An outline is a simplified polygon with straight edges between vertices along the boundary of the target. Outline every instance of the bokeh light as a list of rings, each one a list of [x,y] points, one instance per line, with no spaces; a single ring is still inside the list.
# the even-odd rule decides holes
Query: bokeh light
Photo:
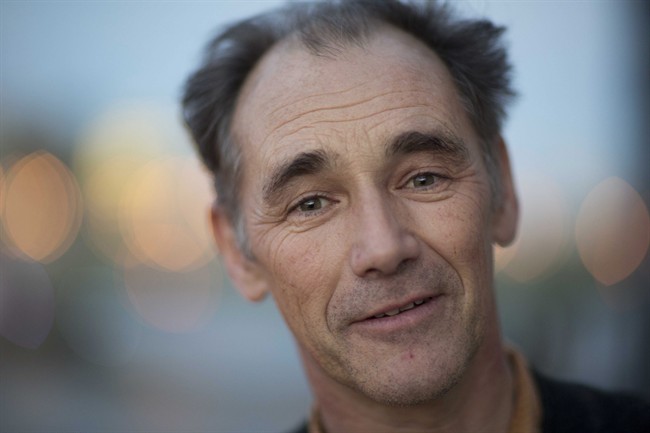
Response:
[[[630,275],[639,265],[646,256],[650,242],[650,217],[646,206],[638,192],[625,181],[617,177],[610,177],[595,186],[582,203],[576,222],[576,241],[580,257],[583,263],[596,280],[605,285],[615,284]]]
[[[161,107],[135,101],[123,101],[114,103],[94,119],[80,136],[75,154],[75,167],[83,179],[88,178],[95,173],[96,169],[106,162],[117,156],[128,158],[136,165],[143,161],[147,161],[165,151],[169,151],[173,145],[170,141],[175,138],[170,136],[167,125],[171,121]],[[103,200],[100,196],[96,200]]]
[[[207,217],[208,210],[213,196],[209,176],[202,170],[196,157],[178,156],[175,151],[178,146],[185,152],[191,146],[176,117],[162,108],[136,102],[122,102],[109,109],[95,120],[82,136],[75,154],[75,166],[81,176],[88,217],[84,235],[91,247],[119,266],[132,255],[143,263],[174,271],[187,271],[203,265],[214,257]]]
[[[76,236],[81,223],[82,215],[81,196],[75,178],[63,163],[48,152],[38,151],[21,158],[8,169],[2,190],[2,219],[7,240],[12,251],[36,261],[48,263],[60,257],[72,243]]]
[[[212,195],[209,179],[200,169],[195,158],[189,157],[168,157],[152,161],[134,175],[132,187],[122,203],[120,217],[123,237],[130,251],[144,263],[175,271],[185,271],[197,268],[207,263],[213,256],[213,252],[208,217],[208,211]]]
[[[161,330],[174,333],[182,333],[197,330],[206,324],[212,317],[218,305],[218,300],[223,289],[224,277],[220,265],[205,266],[186,273],[173,272],[140,264],[134,264],[123,269],[125,284],[129,298],[134,308],[142,319],[149,325]]]
[[[558,184],[547,176],[530,171],[525,173],[518,184],[520,203],[520,223],[518,235],[514,245],[508,248],[515,257],[496,258],[506,263],[503,268],[503,272],[518,282],[529,282],[550,275],[559,268],[568,254],[570,226],[570,218],[566,200],[562,191]]]
[[[132,177],[140,168],[172,147],[173,134],[167,132],[164,125],[172,123],[159,108],[136,102],[121,102],[109,107],[90,124],[80,138],[75,153],[75,168],[81,178],[82,190],[87,210],[87,222],[83,236],[94,249],[114,263],[119,263],[127,252],[119,227],[119,205],[132,185]]]
[[[97,166],[95,172],[87,178],[82,185],[87,209],[87,216],[84,237],[94,249],[117,265],[128,252],[121,236],[119,228],[118,211],[120,200],[130,186],[130,177],[138,165],[135,159],[125,155],[126,156],[116,156]]]

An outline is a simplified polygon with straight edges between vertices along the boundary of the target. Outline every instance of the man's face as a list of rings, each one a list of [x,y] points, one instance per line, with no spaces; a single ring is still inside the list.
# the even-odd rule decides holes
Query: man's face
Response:
[[[373,36],[364,48],[348,47],[333,58],[315,56],[295,44],[285,43],[271,50],[245,83],[234,118],[233,131],[242,151],[244,173],[242,185],[238,185],[252,259],[246,259],[249,278],[237,284],[247,294],[249,284],[269,289],[294,335],[309,367],[382,403],[411,404],[440,395],[457,381],[485,340],[496,335],[496,321],[492,295],[492,242],[512,229],[492,210],[489,176],[480,153],[479,139],[459,101],[449,73],[437,56],[406,34],[387,28]]]

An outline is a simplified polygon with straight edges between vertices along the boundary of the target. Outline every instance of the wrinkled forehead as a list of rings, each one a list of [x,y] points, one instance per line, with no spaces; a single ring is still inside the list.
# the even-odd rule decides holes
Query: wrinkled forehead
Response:
[[[446,130],[456,134],[462,130],[473,130],[459,100],[451,75],[437,55],[417,39],[399,30],[387,26],[376,31],[361,45],[350,43],[332,56],[319,56],[311,53],[297,41],[289,39],[281,42],[265,55],[248,78],[239,97],[233,121],[233,134],[242,151],[245,165],[263,162],[261,169],[278,159],[305,149],[298,147],[340,146],[342,153],[347,153],[350,142],[384,142],[390,139],[387,135],[400,133],[399,129]]]

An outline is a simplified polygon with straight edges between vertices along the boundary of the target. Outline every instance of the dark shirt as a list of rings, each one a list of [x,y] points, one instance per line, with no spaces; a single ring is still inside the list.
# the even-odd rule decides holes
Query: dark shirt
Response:
[[[634,396],[622,393],[607,392],[587,386],[557,381],[543,376],[537,372],[533,372],[541,399],[542,409],[542,432],[547,433],[572,433],[576,432],[595,433],[617,432],[626,433],[650,433],[650,403]]]
[[[559,381],[545,377],[535,370],[533,374],[542,405],[542,433],[650,433],[650,403],[637,397],[623,393],[607,392],[583,385]],[[306,422],[293,433],[308,433],[308,426]]]

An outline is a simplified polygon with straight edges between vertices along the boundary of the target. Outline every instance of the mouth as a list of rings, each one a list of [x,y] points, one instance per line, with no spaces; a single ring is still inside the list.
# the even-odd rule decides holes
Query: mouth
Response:
[[[369,338],[394,338],[398,333],[419,332],[425,327],[435,326],[440,320],[444,320],[445,308],[445,294],[438,294],[404,301],[400,304],[386,305],[373,312],[369,316],[350,324],[351,331]]]
[[[418,299],[403,305],[399,307],[389,309],[389,310],[378,313],[366,318],[365,320],[373,320],[396,316],[408,311],[419,308],[420,307],[428,302],[432,301],[435,297],[423,297],[425,298]]]

